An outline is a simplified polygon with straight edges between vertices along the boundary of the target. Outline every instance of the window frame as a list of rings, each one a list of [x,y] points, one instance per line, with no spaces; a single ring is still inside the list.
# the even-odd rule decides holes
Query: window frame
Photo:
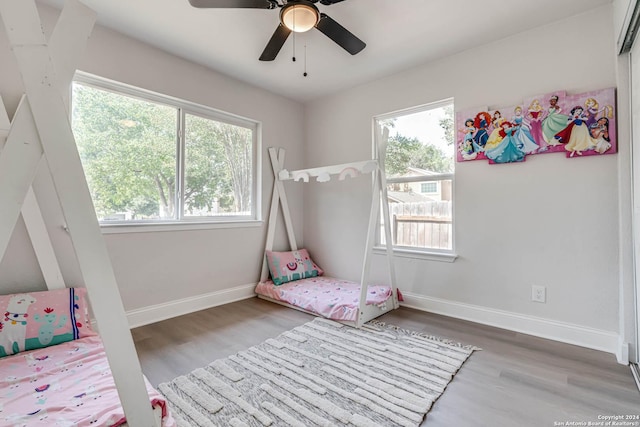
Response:
[[[176,218],[163,220],[119,220],[99,221],[102,232],[106,234],[119,233],[188,230],[219,228],[233,228],[258,226],[262,225],[261,163],[262,123],[258,121],[223,111],[210,107],[105,78],[77,70],[69,90],[70,106],[73,102],[73,84],[77,83],[86,86],[124,96],[169,107],[176,109],[176,168],[175,172],[176,184],[175,205],[177,209]],[[252,131],[252,158],[251,211],[251,215],[184,216],[184,204],[182,197],[185,185],[185,139],[186,129],[185,122],[187,114],[248,129]],[[72,119],[72,107],[69,111],[70,122]]]
[[[446,262],[454,262],[458,256],[456,252],[455,213],[455,166],[456,160],[454,151],[453,160],[454,172],[446,173],[441,173],[430,175],[400,178],[387,178],[385,169],[385,184],[404,183],[412,183],[441,182],[447,180],[451,180],[451,221],[452,245],[451,249],[426,248],[422,248],[410,246],[392,245],[393,251],[395,256]],[[373,124],[373,157],[377,158],[377,148],[378,144],[375,136],[377,133],[375,130],[381,120],[386,120],[444,107],[450,105],[454,108],[454,97],[441,100],[374,116],[372,120]],[[386,246],[381,243],[382,236],[380,231],[382,228],[382,213],[380,213],[378,220],[378,231],[376,234],[376,240],[373,252],[382,255],[386,254]]]

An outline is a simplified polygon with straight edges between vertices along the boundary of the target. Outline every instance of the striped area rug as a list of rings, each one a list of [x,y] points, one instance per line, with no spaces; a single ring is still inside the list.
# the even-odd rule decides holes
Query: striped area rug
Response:
[[[256,346],[160,385],[159,390],[168,399],[170,409],[179,426],[297,426],[419,426],[434,402],[443,392],[461,366],[476,348],[392,327],[376,321],[369,322],[363,329],[356,329],[325,319],[317,318],[312,321]]]

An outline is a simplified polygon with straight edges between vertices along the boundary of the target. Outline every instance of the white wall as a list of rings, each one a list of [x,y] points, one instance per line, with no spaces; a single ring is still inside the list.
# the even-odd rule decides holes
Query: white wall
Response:
[[[196,65],[104,28],[96,27],[90,39],[87,51],[78,69],[93,74],[212,107],[262,122],[262,213],[266,219],[273,180],[266,149],[270,146],[282,146],[288,149],[287,163],[292,167],[302,167],[303,108],[297,103]],[[256,283],[259,277],[266,228],[263,223],[261,227],[168,232],[109,234],[105,236],[125,307],[130,310]],[[0,291],[7,292],[28,289],[44,289],[43,280],[22,223],[14,233],[7,255],[0,264]],[[44,207],[46,221],[53,235],[54,245],[61,258],[63,274],[68,283],[78,284],[82,283],[68,236],[61,228],[64,221],[52,195],[53,189],[46,175],[39,174],[35,188],[38,196],[48,200]],[[12,116],[22,91],[19,75],[0,23],[0,91]],[[46,33],[50,33],[59,12],[42,6],[41,13]],[[302,205],[291,204],[298,239],[302,240]],[[291,199],[302,198],[301,189],[292,189]]]
[[[503,320],[527,320],[519,330],[541,324],[594,334],[596,344],[576,338],[575,342],[612,351],[611,339],[618,336],[618,155],[571,159],[560,154],[531,156],[524,164],[490,165],[481,161],[456,164],[455,199],[455,244],[459,259],[451,263],[397,257],[398,287],[414,297],[414,301],[441,301],[445,306],[467,310],[468,318],[483,321],[481,314],[498,315]],[[494,108],[519,102],[526,97],[563,89],[572,94],[616,86],[614,37],[612,7],[608,5],[567,19],[367,84],[312,102],[306,106],[306,167],[370,158],[372,116],[453,97],[456,110],[487,106]],[[363,180],[349,184],[346,192],[338,185],[312,185],[305,195],[305,242],[318,263],[331,274],[357,280],[367,224],[362,224],[369,207],[368,183]],[[531,303],[531,285],[547,286],[547,304]],[[375,255],[373,264],[384,265],[382,255]],[[383,268],[375,268],[377,277],[383,278]],[[533,330],[540,335],[554,335]]]
[[[452,264],[408,258],[397,259],[400,288],[416,300],[448,302],[451,307],[471,307],[469,318],[481,312],[509,314],[502,319],[537,319],[553,325],[566,325],[607,338],[618,334],[619,265],[630,263],[618,254],[628,250],[619,237],[619,213],[629,201],[618,197],[618,172],[628,153],[628,132],[619,132],[620,155],[567,160],[562,155],[532,156],[524,164],[491,166],[481,161],[456,165],[456,262]],[[258,120],[263,123],[262,210],[266,218],[272,180],[266,147],[282,146],[288,149],[287,167],[312,166],[365,159],[371,155],[371,125],[373,116],[454,96],[457,110],[482,106],[497,107],[517,102],[528,96],[563,89],[571,93],[616,86],[614,19],[610,5],[435,62],[301,106],[296,103],[183,60],[99,26],[92,35],[81,70]],[[255,283],[259,273],[265,226],[243,229],[105,235],[126,309],[132,310]],[[369,204],[369,181],[362,179],[343,183],[309,184],[303,195],[301,183],[289,184],[288,192],[297,235],[302,243],[302,224],[306,224],[304,238],[315,259],[329,274],[352,279],[359,278]],[[6,256],[0,263],[0,292],[44,288],[24,226],[19,223]],[[81,284],[81,278],[46,174],[38,175],[35,192],[44,200],[45,215],[68,283]],[[0,28],[0,91],[12,115],[22,92],[19,75],[7,46],[4,28]],[[548,286],[548,304],[530,302],[531,284]],[[42,7],[46,32],[50,32],[58,12]],[[384,270],[374,265],[375,275],[382,279]],[[384,265],[382,256],[375,255],[373,264]],[[511,327],[520,331],[536,323]],[[600,342],[590,346],[610,349]]]

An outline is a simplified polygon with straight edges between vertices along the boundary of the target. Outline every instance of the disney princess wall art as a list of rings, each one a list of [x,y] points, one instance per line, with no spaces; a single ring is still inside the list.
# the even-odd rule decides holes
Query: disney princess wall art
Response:
[[[486,160],[491,164],[522,162],[530,155],[557,153],[564,153],[567,158],[576,158],[617,153],[615,97],[615,88],[610,88],[574,95],[568,95],[562,90],[524,99],[521,104],[494,109],[478,109],[456,112],[456,129],[457,161]]]

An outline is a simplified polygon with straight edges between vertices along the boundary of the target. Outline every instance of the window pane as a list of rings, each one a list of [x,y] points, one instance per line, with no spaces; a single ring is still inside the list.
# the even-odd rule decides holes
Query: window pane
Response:
[[[436,182],[429,182],[425,183],[421,183],[421,190],[419,190],[423,193],[437,193],[438,191],[438,183]]]
[[[452,180],[447,180],[420,183],[419,182],[391,184],[388,193],[392,237],[394,246],[451,250],[453,242],[452,227]],[[425,195],[415,190],[425,185],[437,187],[432,194]],[[405,186],[409,187],[410,191],[395,191],[391,189]],[[381,228],[381,243],[385,245],[384,228]]]
[[[72,120],[74,133],[98,218],[102,221],[151,220],[175,219],[176,163],[176,131],[177,109],[80,84],[73,83],[73,109]]]
[[[393,242],[394,246],[428,249],[453,250],[452,223],[452,179],[422,181],[418,178],[453,172],[454,164],[453,123],[453,104],[424,110],[376,121],[389,129],[389,136],[385,166],[387,179],[394,179],[393,183],[388,183],[388,196]],[[384,232],[381,232],[381,243],[384,243]]]
[[[253,133],[251,129],[220,122],[206,118],[187,114],[185,118],[185,175],[184,216],[194,216],[251,215],[252,163]]]

